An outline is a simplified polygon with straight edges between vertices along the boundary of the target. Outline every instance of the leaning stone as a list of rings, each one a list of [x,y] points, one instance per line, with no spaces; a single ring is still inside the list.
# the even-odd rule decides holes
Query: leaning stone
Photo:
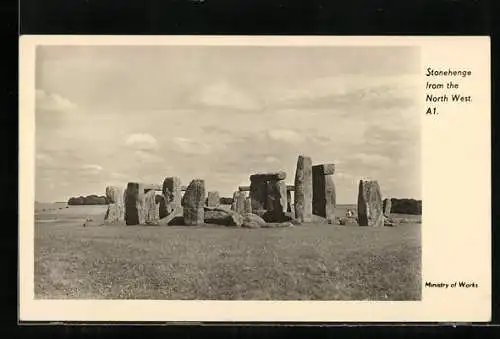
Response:
[[[159,219],[159,225],[163,226],[172,225],[182,225],[184,224],[183,215],[183,210],[181,206],[178,206],[177,208],[172,211],[168,215],[164,217]]]
[[[200,225],[204,223],[204,212],[205,190],[205,184],[204,180],[200,179],[194,179],[188,186],[182,200],[184,221],[184,225],[191,226]]]
[[[277,171],[279,172],[267,173],[262,173],[254,174],[250,176],[250,181],[255,181],[253,180],[261,181],[278,180],[282,180],[286,179],[286,172],[282,171]]]
[[[145,203],[144,208],[145,206],[145,224],[148,225],[159,225],[160,216],[159,215],[159,202],[157,205],[156,200],[156,194],[154,190],[151,190],[146,193],[145,194],[145,200],[144,198]]]
[[[389,217],[391,213],[392,200],[387,198],[383,200],[383,206],[384,216]]]
[[[358,222],[359,226],[381,227],[384,223],[383,218],[382,201],[380,188],[378,182],[375,180],[370,181],[360,180],[358,192]]]
[[[144,207],[145,203],[144,198],[145,198],[144,189],[141,183],[134,182],[129,182],[127,186],[125,197],[125,220],[127,225],[137,225],[145,223],[145,209]]]
[[[310,222],[312,217],[312,161],[310,157],[302,156],[302,155],[298,157],[295,179],[294,205],[296,218],[301,222]]]
[[[207,202],[207,206],[211,207],[215,207],[219,206],[220,202],[220,200],[219,193],[216,191],[211,191],[209,192],[208,193]]]
[[[176,177],[166,177],[163,183],[162,189],[162,193],[165,199],[166,213],[168,216],[177,206],[181,206],[181,183],[180,178]]]

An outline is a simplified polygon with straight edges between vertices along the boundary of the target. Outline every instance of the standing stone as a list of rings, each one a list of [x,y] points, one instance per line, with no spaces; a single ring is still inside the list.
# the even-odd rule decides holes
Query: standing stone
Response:
[[[261,210],[265,209],[267,201],[267,195],[266,193],[267,189],[266,185],[266,181],[260,178],[256,178],[253,180],[251,180],[250,191],[250,196],[251,200],[252,210]]]
[[[384,216],[389,217],[391,213],[392,201],[391,199],[387,198],[383,200],[383,206]]]
[[[380,188],[378,182],[375,180],[368,181],[360,180],[358,194],[358,222],[359,226],[382,227],[384,223],[382,201]]]
[[[291,192],[290,190],[287,190],[287,212],[292,212],[292,206],[291,208],[292,203]]]
[[[133,182],[129,182],[127,186],[125,198],[125,220],[127,225],[137,225],[145,223],[145,209],[144,211],[145,200],[144,187],[139,183]]]
[[[209,193],[208,191],[207,206],[210,207],[218,207],[220,203],[220,199],[219,194],[217,191],[210,191]]]
[[[184,221],[184,225],[191,226],[200,225],[204,223],[204,213],[205,191],[205,184],[204,180],[200,179],[193,179],[186,189],[184,196],[182,200]]]
[[[246,197],[244,192],[240,191],[235,191],[233,195],[233,201],[234,207],[233,211],[234,211],[238,213],[243,214],[245,210],[245,201]]]
[[[145,193],[144,202],[145,214],[145,218],[144,216],[145,222],[143,222],[147,225],[158,225],[159,223],[160,216],[159,215],[159,208],[160,204],[158,202],[157,204],[156,194],[154,190],[150,190]]]
[[[250,197],[246,197],[244,203],[245,203],[244,208],[244,212],[247,213],[252,213],[252,208],[251,201]]]
[[[335,221],[336,193],[335,186],[332,176],[335,170],[334,164],[325,164],[321,165],[312,166],[313,184],[313,214],[325,218],[328,223],[334,223]]]
[[[162,192],[165,199],[166,214],[168,215],[181,206],[181,201],[182,197],[181,192],[181,183],[180,178],[176,177],[166,177],[163,183]]]
[[[286,212],[287,204],[287,196],[286,183],[282,180],[271,180],[266,182],[266,190],[267,198],[266,209],[269,211]]]
[[[125,215],[124,196],[123,191],[120,187],[112,186],[108,186],[106,189],[106,198],[108,205],[106,213],[104,219],[104,224],[114,224],[123,222],[125,219]]]
[[[312,169],[312,161],[310,157],[302,156],[302,155],[298,157],[295,179],[294,204],[296,219],[301,222],[311,222],[312,218]]]

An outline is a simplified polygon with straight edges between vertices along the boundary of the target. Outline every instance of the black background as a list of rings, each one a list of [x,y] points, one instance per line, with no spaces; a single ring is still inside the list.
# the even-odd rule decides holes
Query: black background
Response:
[[[2,101],[5,106],[1,115],[2,138],[15,139],[2,142],[2,154],[11,158],[2,169],[2,187],[5,191],[16,192],[18,175],[17,158],[18,153],[16,133],[18,126],[17,116],[5,112],[18,112],[17,100],[18,86],[17,80],[18,35],[36,34],[179,35],[354,35],[492,35],[492,55],[496,52],[494,24],[495,1],[469,0],[326,0],[293,1],[271,0],[145,0],[141,1],[113,0],[21,0],[19,5],[12,1],[0,2],[1,13],[7,18],[2,21],[3,42],[12,41],[15,45],[12,55],[16,66],[8,62],[4,78],[16,79],[2,91],[8,100]],[[115,326],[77,325],[43,326],[25,323],[15,331],[23,336],[44,337],[93,337],[97,335],[144,337],[167,335],[173,338],[203,336],[228,336],[242,338],[264,336],[271,337],[278,336],[319,337],[338,335],[376,337],[389,334],[400,336],[456,336],[461,333],[467,337],[491,335],[494,329],[483,324],[429,324],[364,324],[350,324],[339,328],[337,324],[311,324],[314,328],[306,327],[302,324],[238,324],[210,326],[194,324],[187,326]],[[493,236],[493,323],[500,323],[498,292],[498,232],[496,224],[500,214],[494,207],[499,205],[497,192],[498,180],[494,170],[497,166],[495,127],[498,119],[492,113],[492,170],[493,200],[492,204]],[[4,305],[17,305],[17,267],[17,262],[13,264],[13,258],[17,258],[17,232],[10,224],[11,237],[4,233],[3,258],[10,260],[4,266],[10,268],[8,286],[0,291]],[[18,322],[18,314],[14,317],[10,307],[8,315],[1,318],[2,330],[8,333]],[[2,204],[0,213],[17,216],[17,198]],[[496,111],[495,84],[492,80],[492,112]],[[493,81],[496,77],[496,64],[492,57]],[[471,233],[475,223],[471,216]],[[468,305],[455,305],[462,308]]]

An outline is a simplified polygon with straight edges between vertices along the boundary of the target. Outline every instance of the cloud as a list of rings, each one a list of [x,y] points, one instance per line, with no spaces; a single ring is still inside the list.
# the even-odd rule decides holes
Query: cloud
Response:
[[[273,156],[266,156],[264,160],[265,162],[270,163],[275,163],[279,162],[279,159]]]
[[[284,129],[276,129],[272,130],[268,130],[268,136],[272,139],[278,141],[295,144],[300,143],[305,139],[302,136],[296,132],[292,130]]]
[[[158,145],[156,140],[152,135],[144,133],[135,133],[137,134],[133,134],[129,135],[125,143],[126,145],[127,146],[136,150],[148,151],[156,149]]]
[[[391,159],[387,157],[377,154],[357,153],[349,156],[348,155],[349,160],[354,160],[354,161],[362,163],[363,165],[378,166],[385,166],[391,163]]]
[[[92,176],[101,174],[101,173],[103,170],[102,166],[95,164],[87,164],[83,166],[82,165],[81,172],[82,170],[83,174],[90,175]]]
[[[221,107],[225,107],[234,109],[249,110],[257,109],[258,107],[257,102],[246,93],[243,91],[225,82],[218,82],[220,83],[215,83],[204,88],[201,92],[199,98],[200,103],[207,106]]]
[[[74,103],[67,99],[57,94],[53,93],[49,93],[41,89],[37,89],[35,94],[36,96],[36,109],[39,110],[57,112],[67,112],[72,110],[78,107]]]
[[[46,154],[42,153],[40,153],[36,155],[36,163],[37,167],[49,167],[55,164],[54,159],[50,156]]]
[[[182,137],[175,137],[172,139],[174,143],[182,153],[195,154],[207,154],[211,152],[211,148],[208,144],[196,141],[188,138]]]
[[[140,150],[136,150],[134,153],[136,160],[140,162],[140,163],[149,164],[157,164],[162,163],[166,160],[161,157],[155,154],[148,151]]]

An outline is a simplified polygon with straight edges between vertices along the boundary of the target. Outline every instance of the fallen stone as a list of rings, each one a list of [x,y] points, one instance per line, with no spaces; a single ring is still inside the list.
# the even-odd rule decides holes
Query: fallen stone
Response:
[[[295,179],[294,205],[296,218],[301,222],[310,222],[312,217],[312,178],[312,161],[310,157],[302,156],[302,155],[298,157]]]
[[[364,180],[360,180],[358,192],[358,222],[359,226],[381,227],[384,223],[383,218],[382,201],[380,188],[378,182],[375,180],[368,181]]]
[[[158,224],[162,226],[173,225],[182,225],[184,224],[183,213],[183,209],[181,206],[177,206],[175,210],[171,211],[168,215],[164,217],[159,220]]]
[[[204,209],[204,222],[207,224],[211,224],[227,226],[233,226],[238,227],[242,225],[243,221],[243,216],[240,214],[230,210],[218,207],[211,208],[206,206]]]
[[[205,190],[205,184],[204,180],[200,179],[194,179],[188,186],[182,200],[183,209],[184,223],[187,226],[191,226],[200,225],[204,223],[204,212]]]
[[[255,214],[251,213],[247,213],[243,216],[243,220],[242,227],[251,228],[258,228],[267,223],[262,219],[262,218]]]
[[[284,222],[280,223],[277,222],[273,223],[267,223],[261,226],[261,228],[284,228],[293,227],[294,225],[290,222]]]
[[[162,193],[165,200],[165,206],[166,214],[168,215],[175,209],[179,206],[181,206],[181,198],[182,200],[181,191],[181,182],[180,178],[176,177],[168,177],[164,179],[162,189]]]
[[[220,202],[220,200],[219,193],[216,191],[211,191],[209,192],[208,193],[207,202],[207,206],[211,207],[215,207],[219,206]]]

